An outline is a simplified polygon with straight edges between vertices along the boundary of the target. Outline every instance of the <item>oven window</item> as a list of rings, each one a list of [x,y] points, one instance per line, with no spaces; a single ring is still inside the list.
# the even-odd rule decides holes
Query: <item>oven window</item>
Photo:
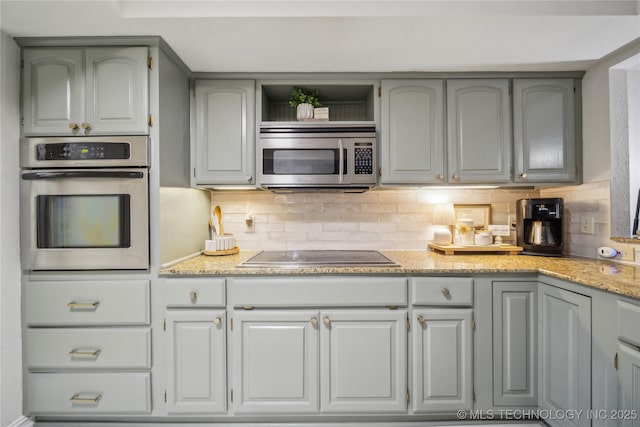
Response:
[[[339,175],[339,149],[263,149],[263,173],[269,175]],[[346,158],[346,150],[344,150],[344,173],[347,173],[346,167],[347,163]]]
[[[130,247],[130,196],[126,194],[115,194],[113,195],[42,195],[37,197],[37,244],[38,248],[125,248]]]

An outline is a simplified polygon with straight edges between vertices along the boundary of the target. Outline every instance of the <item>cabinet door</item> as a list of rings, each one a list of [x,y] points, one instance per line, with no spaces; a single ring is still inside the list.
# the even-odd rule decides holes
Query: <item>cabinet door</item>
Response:
[[[86,50],[86,125],[82,125],[86,134],[148,134],[148,68],[147,63],[148,51],[146,47],[116,47],[114,48],[94,48]]]
[[[225,315],[224,311],[204,310],[167,311],[166,316],[167,350],[167,414],[210,414],[226,412],[226,352]]]
[[[511,151],[512,146],[509,83],[508,79],[487,79],[483,80],[447,80],[448,165],[448,182],[453,183],[502,183],[510,181]]]
[[[443,80],[383,80],[381,84],[382,89],[381,120],[382,172],[381,183],[386,184],[415,184],[442,183],[444,178]]]
[[[621,400],[621,419],[623,419],[622,425],[626,427],[640,427],[640,346],[635,349],[620,342],[618,346],[618,372],[620,381],[622,402]]]
[[[318,372],[319,367],[318,354],[318,313],[314,311],[287,311],[251,312],[239,312],[234,314],[233,365],[233,406],[236,413],[276,413],[285,414],[318,412]]]
[[[198,80],[195,86],[196,132],[194,152],[195,184],[210,185],[241,184],[253,184],[255,167],[255,107],[255,82],[251,80]]]
[[[69,126],[75,124],[79,126],[84,120],[84,51],[80,49],[44,49],[24,49],[23,54],[24,65],[23,72],[23,99],[24,135],[28,136],[37,135],[70,135],[74,133]]]
[[[576,180],[576,148],[574,122],[574,84],[572,79],[514,79],[514,152],[515,166],[514,181],[519,183],[534,182],[571,182]]]
[[[538,296],[539,306],[539,407],[544,410],[554,411],[583,410],[585,414],[591,407],[591,301],[589,297],[540,283]],[[555,425],[564,426],[591,425],[587,416],[576,419],[567,419],[557,420]]]
[[[431,412],[456,411],[462,409],[471,409],[473,404],[472,347],[472,309],[428,309],[413,311],[412,325],[415,325],[413,333],[413,364],[414,368],[413,407],[416,413]]]
[[[493,405],[518,406],[538,406],[537,390],[537,290],[538,286],[537,282],[493,282]]]
[[[322,312],[321,337],[321,412],[332,413],[361,412],[372,413],[394,413],[406,412],[407,373],[406,360],[406,311],[372,310],[357,311],[352,310]]]

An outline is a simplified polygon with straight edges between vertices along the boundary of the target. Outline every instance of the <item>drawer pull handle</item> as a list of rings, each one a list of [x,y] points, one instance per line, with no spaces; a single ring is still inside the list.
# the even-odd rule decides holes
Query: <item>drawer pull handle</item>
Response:
[[[329,326],[331,322],[328,316],[324,316],[323,319],[323,323],[328,326]]]
[[[76,309],[90,309],[94,310],[97,309],[100,304],[100,302],[99,301],[91,302],[82,302],[70,301],[67,305],[71,310]]]
[[[309,321],[312,326],[316,326],[318,323],[318,319],[315,317],[311,317],[310,321]]]
[[[222,318],[219,316],[218,316],[213,320],[215,321],[213,321],[216,326],[220,325],[222,322]]]
[[[89,398],[81,398],[78,393],[75,393],[69,400],[70,402],[80,404],[96,404],[101,400],[102,396],[101,394],[97,394],[95,397]]]
[[[192,303],[196,303],[197,301],[197,296],[198,298],[197,292],[193,291],[192,290],[189,294],[189,298]]]
[[[443,288],[441,292],[445,298],[449,299],[451,296],[450,292],[448,288]]]
[[[97,358],[101,352],[101,350],[100,349],[90,350],[86,350],[84,351],[76,349],[74,349],[69,352],[69,356],[72,358],[78,358],[80,357],[85,358],[90,357]]]
[[[420,315],[419,317],[418,315],[418,320],[421,325],[425,325],[426,324],[426,320],[424,316]]]

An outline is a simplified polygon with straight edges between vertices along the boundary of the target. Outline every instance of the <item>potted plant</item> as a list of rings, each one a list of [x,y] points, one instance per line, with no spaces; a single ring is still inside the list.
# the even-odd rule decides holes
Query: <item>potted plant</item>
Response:
[[[318,90],[313,91],[299,87],[294,87],[289,100],[290,105],[297,108],[297,120],[304,120],[313,118],[314,107],[320,107],[321,105],[318,98]]]

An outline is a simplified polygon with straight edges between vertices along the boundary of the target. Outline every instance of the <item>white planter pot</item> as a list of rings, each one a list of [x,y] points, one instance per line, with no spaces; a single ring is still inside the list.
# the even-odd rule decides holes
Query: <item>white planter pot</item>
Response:
[[[299,104],[297,107],[297,120],[305,120],[313,118],[314,108],[312,104],[302,103],[304,104]]]

